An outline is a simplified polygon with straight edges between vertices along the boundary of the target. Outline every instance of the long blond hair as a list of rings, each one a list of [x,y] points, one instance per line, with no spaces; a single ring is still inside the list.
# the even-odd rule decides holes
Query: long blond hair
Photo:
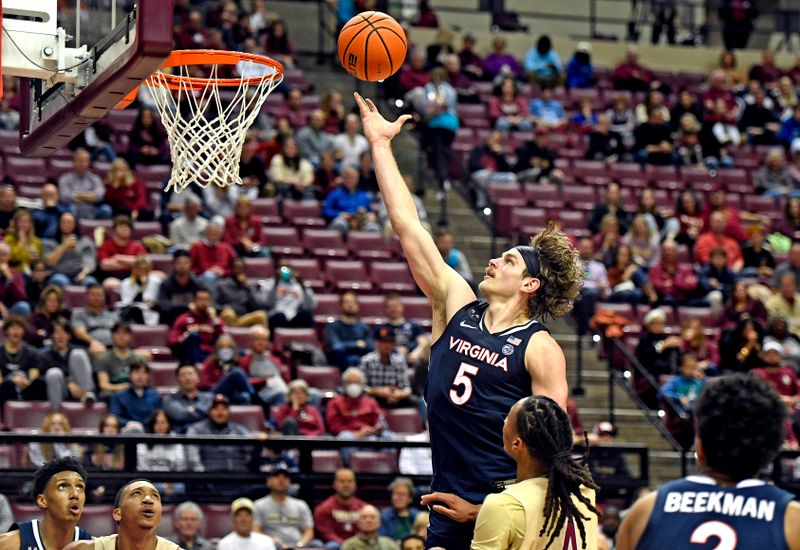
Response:
[[[59,417],[63,418],[63,422],[65,429],[65,433],[69,433],[71,430],[71,426],[67,417],[61,412],[55,411],[46,415],[41,422],[40,429],[42,433],[50,433],[55,418]],[[54,458],[53,444],[49,443],[41,443],[42,456],[45,462],[48,462]]]
[[[122,185],[126,187],[132,186],[135,181],[135,178],[126,160],[118,157],[111,163],[106,180],[108,185],[114,188],[118,187],[117,180],[113,176],[116,168],[122,168],[125,170],[123,179],[122,180]]]
[[[8,231],[18,242],[20,239],[18,232],[18,221],[21,217],[26,216],[29,218],[30,223],[30,227],[27,233],[27,237],[28,241],[32,241],[36,238],[33,218],[30,211],[21,207],[15,213],[10,223]]]

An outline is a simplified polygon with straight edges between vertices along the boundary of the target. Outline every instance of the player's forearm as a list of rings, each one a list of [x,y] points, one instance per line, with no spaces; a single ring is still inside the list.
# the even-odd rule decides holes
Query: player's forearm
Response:
[[[412,196],[400,172],[389,143],[373,144],[372,149],[376,176],[381,192],[381,196],[385,203],[393,229],[402,240],[402,231],[408,228],[418,226],[420,222]]]

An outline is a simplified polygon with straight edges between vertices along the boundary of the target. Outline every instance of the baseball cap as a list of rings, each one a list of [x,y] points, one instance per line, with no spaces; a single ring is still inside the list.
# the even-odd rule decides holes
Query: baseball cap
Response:
[[[214,407],[219,404],[225,404],[227,407],[229,404],[229,400],[225,395],[221,394],[216,394],[213,399],[211,407],[213,408]]]
[[[779,342],[771,341],[765,344],[762,349],[763,353],[766,353],[771,351],[775,351],[782,356],[784,352],[783,346]]]
[[[236,514],[239,510],[243,509],[247,509],[252,512],[254,509],[254,504],[251,499],[242,497],[242,498],[235,499],[231,505],[231,513]]]
[[[593,433],[597,435],[607,435],[616,436],[616,429],[612,423],[607,421],[603,421],[596,424],[593,428]]]
[[[393,329],[385,325],[378,328],[375,333],[375,340],[382,342],[395,342],[395,335]]]
[[[269,476],[271,477],[283,474],[291,479],[291,474],[290,470],[286,467],[284,463],[281,464],[269,472]]]

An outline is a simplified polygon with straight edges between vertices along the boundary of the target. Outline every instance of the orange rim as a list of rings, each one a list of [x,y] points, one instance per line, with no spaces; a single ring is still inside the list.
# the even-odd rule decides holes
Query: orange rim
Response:
[[[248,61],[272,68],[275,72],[275,76],[270,78],[283,78],[283,67],[279,62],[264,56],[242,52],[214,50],[175,50],[160,68],[164,69],[181,66],[204,65],[234,65],[241,61]],[[253,77],[245,79],[237,78],[213,78],[191,77],[170,74],[159,71],[160,79],[147,78],[146,83],[158,87],[165,87],[175,90],[183,88],[202,89],[212,83],[222,87],[237,87],[245,82],[249,85],[259,85],[266,77]]]

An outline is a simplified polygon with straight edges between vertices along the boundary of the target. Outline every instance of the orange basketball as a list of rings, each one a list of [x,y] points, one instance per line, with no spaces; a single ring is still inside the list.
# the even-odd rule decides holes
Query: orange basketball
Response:
[[[397,21],[385,13],[374,11],[368,11],[356,15],[343,27],[338,39],[338,53],[343,67],[357,79],[369,81],[382,81],[398,71],[404,62],[407,50],[405,31]]]

